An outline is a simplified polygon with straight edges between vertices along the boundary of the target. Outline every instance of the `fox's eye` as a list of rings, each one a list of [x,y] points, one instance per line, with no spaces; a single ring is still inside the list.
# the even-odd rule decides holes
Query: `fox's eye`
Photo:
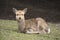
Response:
[[[23,15],[22,13],[21,15]]]

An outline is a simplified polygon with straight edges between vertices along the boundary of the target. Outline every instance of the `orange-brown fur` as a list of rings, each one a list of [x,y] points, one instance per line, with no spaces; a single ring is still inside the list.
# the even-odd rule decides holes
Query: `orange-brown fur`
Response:
[[[32,18],[32,19],[25,20],[24,14],[26,13],[27,9],[26,7],[24,10],[16,10],[14,7],[13,10],[14,11],[16,15],[16,19],[18,22],[18,28],[20,32],[31,33],[50,33],[50,27],[49,29],[48,25],[45,20],[40,17],[36,18]]]

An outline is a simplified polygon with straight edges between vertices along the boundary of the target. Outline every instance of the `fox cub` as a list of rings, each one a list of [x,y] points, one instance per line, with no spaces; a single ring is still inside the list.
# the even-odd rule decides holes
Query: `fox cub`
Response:
[[[40,33],[38,34],[44,33],[42,34],[50,33],[50,29],[48,25],[45,20],[40,17],[36,18],[32,18],[32,19],[25,20],[24,14],[27,12],[27,8],[26,8],[22,10],[18,10],[14,8],[13,9],[13,10],[16,15],[16,19],[18,23],[18,29],[20,32],[31,33]]]

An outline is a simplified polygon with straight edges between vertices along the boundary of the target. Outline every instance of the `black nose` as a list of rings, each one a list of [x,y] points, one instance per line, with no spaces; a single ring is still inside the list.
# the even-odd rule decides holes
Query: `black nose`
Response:
[[[20,16],[19,19],[21,19]]]

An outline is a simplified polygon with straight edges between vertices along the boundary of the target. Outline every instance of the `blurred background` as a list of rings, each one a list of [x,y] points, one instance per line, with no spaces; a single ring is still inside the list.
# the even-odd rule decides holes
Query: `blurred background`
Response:
[[[58,23],[60,22],[60,0],[0,0],[0,19],[6,19],[11,20],[15,20],[15,15],[12,9],[13,8],[15,8],[19,10],[19,9],[23,10],[24,8],[28,8],[28,10],[26,14],[25,13],[25,18],[28,19],[33,18],[40,17],[44,18],[47,22],[51,22]]]

